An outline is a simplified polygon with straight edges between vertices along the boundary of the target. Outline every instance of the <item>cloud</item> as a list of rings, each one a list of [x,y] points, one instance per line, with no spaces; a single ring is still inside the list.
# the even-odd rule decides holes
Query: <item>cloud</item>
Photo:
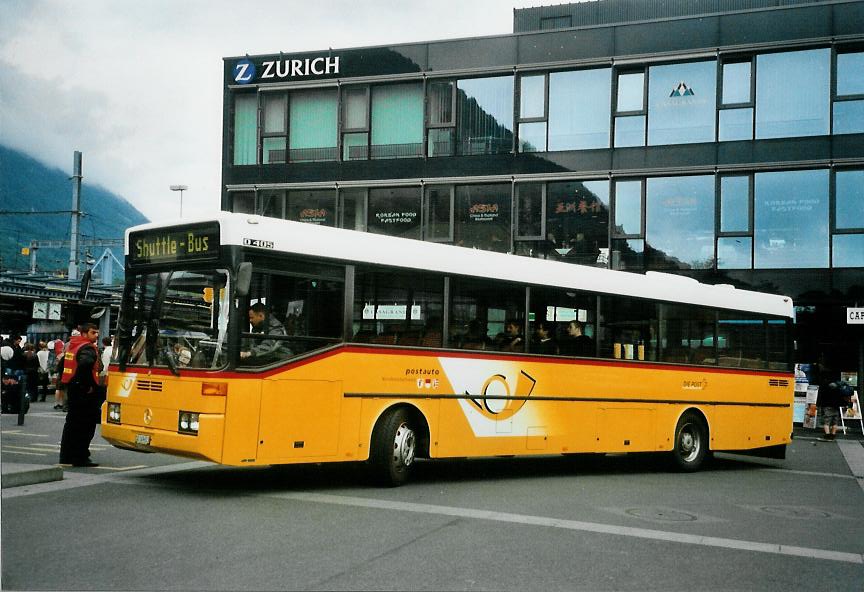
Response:
[[[184,194],[184,215],[202,215],[219,209],[221,191],[222,57],[230,56],[405,43],[447,38],[509,33],[512,29],[512,7],[533,4],[525,0],[504,3],[498,0],[424,0],[415,2],[336,0],[318,3],[298,0],[262,0],[244,3],[233,0],[151,0],[144,2],[109,0],[1,0],[0,15],[4,23],[0,43],[0,141],[47,164],[71,172],[73,150],[84,152],[84,178],[123,196],[154,221],[179,214],[178,196],[167,189],[170,184],[187,184],[190,189]]]

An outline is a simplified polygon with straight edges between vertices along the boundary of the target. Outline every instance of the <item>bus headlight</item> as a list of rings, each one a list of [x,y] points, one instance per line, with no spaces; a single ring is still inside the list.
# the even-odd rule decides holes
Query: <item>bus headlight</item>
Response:
[[[107,419],[108,423],[117,424],[121,424],[121,412],[119,403],[108,403],[107,414]]]
[[[199,414],[191,412],[179,411],[178,430],[181,433],[197,435],[199,427]]]

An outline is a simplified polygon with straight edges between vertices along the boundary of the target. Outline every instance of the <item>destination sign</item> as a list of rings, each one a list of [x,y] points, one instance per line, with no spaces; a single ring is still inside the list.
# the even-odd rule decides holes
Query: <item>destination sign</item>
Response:
[[[130,234],[129,255],[132,264],[146,264],[199,261],[203,260],[216,259],[219,253],[219,223],[208,223],[208,224],[141,231]]]

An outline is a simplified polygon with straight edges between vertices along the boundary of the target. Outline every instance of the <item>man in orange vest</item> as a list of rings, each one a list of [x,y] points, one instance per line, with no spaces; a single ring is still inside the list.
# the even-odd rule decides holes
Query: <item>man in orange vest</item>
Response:
[[[101,367],[97,345],[99,330],[95,324],[87,324],[82,327],[81,335],[72,338],[64,355],[63,373],[59,379],[67,388],[67,402],[69,409],[63,431],[60,450],[60,463],[80,467],[94,467],[99,465],[90,460],[89,446],[95,433],[95,426],[99,423],[103,389],[99,385],[98,377]]]

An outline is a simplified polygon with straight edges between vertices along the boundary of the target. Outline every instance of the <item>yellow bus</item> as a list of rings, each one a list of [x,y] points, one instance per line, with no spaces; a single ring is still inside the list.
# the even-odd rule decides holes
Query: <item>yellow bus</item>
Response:
[[[695,471],[712,451],[743,451],[782,459],[791,437],[794,378],[792,372],[793,303],[786,297],[703,284],[685,277],[659,273],[635,274],[242,214],[225,214],[180,225],[145,224],[126,231],[126,280],[107,398],[102,414],[102,436],[117,447],[144,452],[159,452],[237,466],[366,461],[383,484],[404,483],[417,458],[665,452],[678,470]]]

